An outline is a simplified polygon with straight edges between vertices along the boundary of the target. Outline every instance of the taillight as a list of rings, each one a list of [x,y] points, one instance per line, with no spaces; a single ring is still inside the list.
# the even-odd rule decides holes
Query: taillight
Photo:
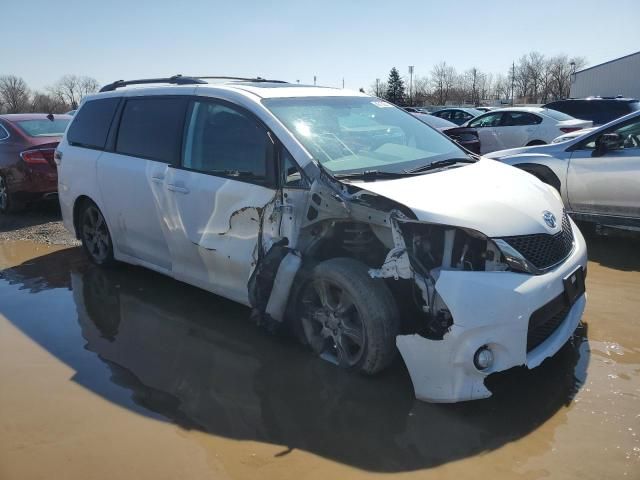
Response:
[[[583,129],[580,127],[563,127],[559,129],[564,133],[568,133]]]
[[[27,150],[20,153],[20,157],[28,164],[53,164],[54,159],[54,155],[55,149],[35,149],[33,150]]]

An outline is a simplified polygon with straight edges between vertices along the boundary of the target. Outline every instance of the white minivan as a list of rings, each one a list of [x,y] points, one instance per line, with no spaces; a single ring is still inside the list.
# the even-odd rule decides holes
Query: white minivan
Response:
[[[491,396],[484,383],[487,375],[521,365],[533,368],[562,348],[578,325],[585,306],[586,245],[579,230],[565,212],[557,191],[527,173],[494,161],[471,156],[444,135],[388,102],[355,92],[257,79],[210,80],[176,77],[115,83],[84,99],[55,154],[59,172],[59,195],[65,226],[79,237],[91,261],[103,266],[118,261],[140,265],[252,307],[254,319],[269,328],[290,327],[317,355],[349,370],[373,375],[389,365],[398,350],[407,365],[418,399],[437,402],[454,402]]]

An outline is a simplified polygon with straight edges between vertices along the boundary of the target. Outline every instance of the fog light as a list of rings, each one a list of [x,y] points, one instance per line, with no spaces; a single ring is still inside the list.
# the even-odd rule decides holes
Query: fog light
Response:
[[[474,356],[474,363],[475,367],[479,370],[485,370],[491,367],[493,363],[494,359],[493,353],[490,349],[484,346],[477,350]]]

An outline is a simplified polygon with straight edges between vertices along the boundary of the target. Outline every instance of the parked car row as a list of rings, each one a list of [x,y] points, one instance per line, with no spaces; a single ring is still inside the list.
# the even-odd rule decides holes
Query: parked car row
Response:
[[[560,192],[567,210],[574,218],[607,226],[640,230],[640,110],[601,126],[574,132],[558,138],[558,142],[548,145],[492,152],[488,157],[525,170]]]
[[[529,107],[509,107],[505,108],[483,107],[468,108],[453,107],[436,110],[428,114],[477,131],[481,153],[485,154],[498,150],[559,142],[580,136],[580,131],[594,126],[598,126],[640,109],[640,100],[621,97],[612,98],[591,97],[584,99],[570,99],[551,102],[541,108]],[[413,113],[428,113],[409,106],[407,110]]]

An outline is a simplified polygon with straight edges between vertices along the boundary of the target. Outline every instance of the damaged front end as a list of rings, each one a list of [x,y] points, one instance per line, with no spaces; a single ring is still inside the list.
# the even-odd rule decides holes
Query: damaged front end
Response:
[[[417,399],[433,402],[455,402],[489,397],[491,393],[483,383],[489,374],[522,365],[533,368],[552,355],[568,340],[580,321],[586,302],[583,293],[567,303],[564,292],[566,277],[586,267],[586,248],[579,230],[573,225],[574,240],[571,252],[564,262],[554,270],[542,271],[527,263],[517,251],[500,246],[506,242],[491,239],[474,230],[414,221],[392,211],[390,221],[393,230],[394,246],[380,268],[369,270],[372,277],[412,279],[419,296],[420,315],[409,330],[397,337],[396,343],[411,376]],[[533,326],[540,316],[542,333]]]
[[[503,240],[490,238],[471,228],[438,224],[418,219],[411,209],[402,204],[352,183],[342,183],[322,174],[312,184],[304,196],[283,195],[282,210],[286,211],[286,217],[281,218],[281,231],[289,232],[262,254],[249,283],[250,300],[259,321],[276,326],[284,322],[296,280],[303,266],[338,257],[350,257],[366,265],[372,278],[384,280],[398,305],[402,321],[396,345],[408,369],[417,399],[434,402],[455,402],[489,397],[491,393],[483,384],[489,374],[521,365],[533,368],[552,355],[568,340],[580,320],[585,304],[584,294],[561,312],[549,308],[563,293],[565,278],[578,268],[586,266],[586,249],[580,231],[573,224],[574,242],[571,252],[561,264],[548,271],[535,270],[515,250],[506,248]],[[532,348],[529,344],[530,322],[542,309],[547,317],[562,315],[555,328]]]

